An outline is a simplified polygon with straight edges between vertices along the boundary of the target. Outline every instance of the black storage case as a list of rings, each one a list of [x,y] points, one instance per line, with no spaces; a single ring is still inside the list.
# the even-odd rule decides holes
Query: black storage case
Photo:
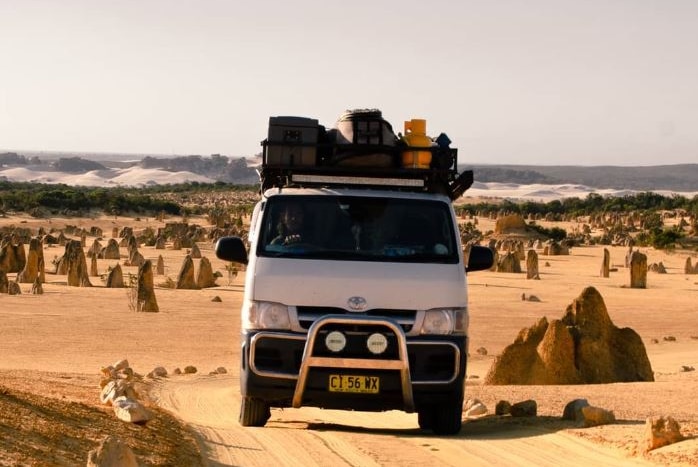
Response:
[[[317,148],[320,131],[320,126],[317,119],[293,116],[278,116],[269,118],[268,138],[265,143],[265,164],[271,166],[315,166],[317,162]]]

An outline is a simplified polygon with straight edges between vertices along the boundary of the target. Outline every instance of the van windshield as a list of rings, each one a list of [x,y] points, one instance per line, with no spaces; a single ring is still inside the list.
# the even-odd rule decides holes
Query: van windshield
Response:
[[[443,201],[402,198],[294,195],[270,197],[264,209],[257,252],[258,256],[360,261],[440,263],[455,263],[459,261],[458,243],[454,230],[450,205]]]

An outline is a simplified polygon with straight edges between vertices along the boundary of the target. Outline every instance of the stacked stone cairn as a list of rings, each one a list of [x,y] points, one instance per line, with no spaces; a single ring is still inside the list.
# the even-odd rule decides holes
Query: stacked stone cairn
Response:
[[[152,418],[151,414],[139,401],[139,396],[135,386],[143,379],[130,368],[128,360],[123,359],[101,369],[101,373],[100,388],[101,388],[100,399],[101,403],[113,407],[116,417],[129,423],[144,424]]]

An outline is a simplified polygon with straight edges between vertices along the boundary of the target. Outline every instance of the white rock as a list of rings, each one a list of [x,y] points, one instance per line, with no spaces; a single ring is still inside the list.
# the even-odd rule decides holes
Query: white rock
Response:
[[[114,400],[119,397],[125,396],[134,399],[138,397],[137,393],[131,384],[124,380],[111,380],[103,387],[100,396],[100,401],[106,405],[112,405]]]
[[[464,410],[466,411],[470,409],[472,407],[477,404],[481,404],[480,400],[476,398],[470,398],[465,401],[465,402],[463,406]]]
[[[144,423],[152,418],[146,408],[136,400],[130,399],[124,396],[120,396],[113,400],[113,406],[115,414],[120,420],[132,423]]]
[[[473,405],[465,412],[465,416],[469,418],[474,418],[483,416],[487,414],[488,410],[486,406],[482,402],[478,402]]]

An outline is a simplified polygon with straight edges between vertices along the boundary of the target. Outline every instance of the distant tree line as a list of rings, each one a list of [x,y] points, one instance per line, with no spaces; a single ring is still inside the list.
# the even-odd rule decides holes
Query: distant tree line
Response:
[[[247,166],[247,160],[244,158],[231,158],[217,154],[213,154],[209,157],[204,157],[197,155],[181,156],[170,158],[155,157],[147,156],[142,159],[139,164],[141,167],[151,169],[160,169],[170,171],[190,171],[222,182],[244,184],[258,181],[258,176],[255,169]]]
[[[4,153],[0,153],[0,166],[7,165],[25,165],[29,162],[25,156],[12,152],[8,152]]]
[[[535,170],[520,170],[507,168],[487,167],[476,167],[477,181],[485,183],[489,182],[508,183],[531,184],[556,184],[563,182],[559,179],[547,176]]]
[[[637,191],[648,191],[664,190],[692,192],[696,190],[695,180],[698,179],[698,164],[680,164],[674,165],[639,167],[597,166],[545,166],[523,165],[463,165],[462,168],[473,169],[477,182],[490,182],[532,184],[536,183],[545,184],[570,184],[601,188],[627,189]]]
[[[60,184],[53,185],[30,183],[0,181],[0,212],[25,212],[38,216],[54,214],[83,214],[93,210],[98,210],[108,214],[139,213],[157,213],[164,212],[171,215],[179,215],[192,210],[164,195],[175,193],[208,193],[216,191],[248,191],[256,188],[248,186],[234,186],[220,182],[209,184],[193,182],[175,185],[158,185],[150,187],[138,188],[117,187],[111,188],[77,187]]]
[[[501,202],[485,202],[461,206],[456,209],[461,213],[464,211],[477,212],[488,214],[502,211],[520,214],[524,216],[532,214],[539,215],[565,215],[580,216],[611,212],[648,211],[683,209],[687,212],[698,216],[698,195],[690,199],[683,196],[665,196],[650,192],[644,192],[620,197],[605,197],[595,193],[591,193],[584,199],[574,197],[546,202],[522,201],[517,202],[509,200],[505,200]]]
[[[553,220],[561,220],[565,218],[603,214],[636,212],[642,214],[644,221],[643,231],[637,234],[635,240],[639,246],[651,246],[661,249],[673,248],[686,235],[679,226],[664,227],[660,211],[684,210],[687,214],[698,218],[698,195],[691,199],[681,196],[665,196],[650,192],[645,192],[621,197],[604,197],[594,193],[589,194],[585,199],[569,198],[547,202],[515,202],[507,200],[495,203],[480,203],[460,206],[456,208],[457,215],[464,216],[477,213],[486,216],[502,212],[519,214],[524,217],[540,216]],[[567,237],[567,232],[557,227],[547,229],[531,221],[528,226],[549,238],[560,240]],[[596,240],[603,244],[610,244],[613,235],[626,228],[621,225],[612,228],[607,234]],[[467,238],[478,238],[471,231]]]

